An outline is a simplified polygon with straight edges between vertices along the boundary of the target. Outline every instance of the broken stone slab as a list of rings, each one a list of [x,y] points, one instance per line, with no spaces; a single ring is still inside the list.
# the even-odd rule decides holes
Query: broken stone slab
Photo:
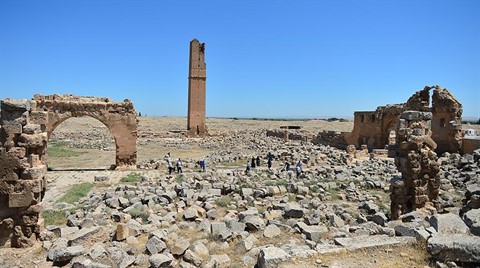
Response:
[[[116,241],[122,241],[126,239],[129,235],[129,230],[126,224],[124,223],[119,223],[116,228],[115,237],[114,237]]]
[[[287,252],[291,257],[308,258],[316,254],[317,252],[316,250],[312,250],[308,245],[306,245],[284,244],[286,245],[281,246],[281,248]]]
[[[100,263],[93,262],[93,261],[84,257],[81,257],[80,256],[73,258],[70,264],[73,266],[71,267],[80,268],[108,268],[111,266]]]
[[[100,257],[105,254],[106,254],[106,250],[105,249],[101,243],[95,243],[90,250],[88,254],[93,260],[94,260]]]
[[[184,256],[183,254],[183,259],[188,262],[196,266],[196,267],[200,267],[201,264],[203,260],[199,255],[192,251],[193,250],[188,249],[187,251],[186,249]]]
[[[281,233],[281,229],[274,224],[271,224],[267,226],[264,231],[263,234],[266,238],[272,238],[280,235]]]
[[[74,246],[80,244],[81,244],[87,240],[91,239],[96,236],[101,234],[103,232],[103,228],[101,227],[90,227],[92,228],[88,228],[80,229],[79,231],[67,236],[69,246]]]
[[[172,256],[165,254],[155,254],[151,256],[150,255],[149,260],[150,266],[153,268],[157,268],[170,267],[170,265],[174,259],[173,256]]]
[[[77,232],[79,229],[78,227],[74,227],[58,226],[47,226],[47,230],[52,232],[58,237],[65,237],[70,234]]]
[[[261,230],[265,228],[265,223],[263,219],[262,219],[258,216],[249,216],[244,219],[244,221],[246,226],[246,230],[255,232],[256,231]]]
[[[224,241],[231,237],[232,233],[227,227],[225,223],[226,222],[212,222],[211,225],[211,234],[216,238],[218,238]]]
[[[459,234],[463,233],[464,234],[469,232],[469,228],[465,223],[458,215],[451,213],[445,214],[436,214],[430,218],[430,222],[431,226],[435,228],[439,234]]]
[[[48,259],[54,262],[54,263],[58,262],[62,263],[63,262],[67,262],[77,256],[82,255],[85,251],[84,247],[81,245],[75,245],[77,246],[61,247],[55,248],[51,250],[49,250],[48,255]]]
[[[231,263],[231,261],[227,254],[223,254],[221,255],[211,255],[209,259],[204,266],[206,268],[229,268]]]
[[[290,255],[284,250],[280,248],[272,246],[268,247],[266,247],[261,249],[259,254],[258,257],[257,265],[261,268],[274,268],[278,267],[280,263],[287,261],[290,257]]]
[[[145,246],[148,252],[152,255],[160,253],[165,249],[167,248],[167,245],[158,237],[154,235],[150,237]]]
[[[348,250],[353,250],[365,248],[390,245],[401,244],[412,244],[416,243],[416,237],[390,237],[387,235],[375,235],[373,236],[361,236],[346,238],[335,238],[334,240],[335,244],[340,245],[344,247]]]
[[[471,233],[475,235],[480,236],[480,209],[473,209],[465,213],[463,217],[466,224],[470,229]]]
[[[428,240],[427,249],[431,255],[435,258],[439,260],[446,261],[451,261],[467,263],[480,263],[480,237],[463,234],[440,234],[435,236],[434,236]]]
[[[183,255],[185,251],[189,248],[190,244],[188,240],[184,239],[178,239],[170,248],[170,252],[175,256],[179,256]]]
[[[195,220],[198,216],[198,210],[193,207],[189,207],[184,211],[184,215],[183,215],[186,220]]]
[[[293,226],[299,228],[302,233],[306,235],[307,239],[308,239],[314,242],[319,242],[326,233],[328,233],[328,229],[326,226],[322,225],[307,225],[303,222],[298,222]]]
[[[209,252],[208,248],[202,243],[207,243],[204,241],[198,241],[194,243],[193,244],[190,249],[201,258],[204,260],[206,260],[209,256]]]
[[[302,218],[304,214],[303,208],[297,203],[295,202],[290,202],[289,204],[288,202],[284,209],[284,217],[287,218]]]
[[[248,237],[241,241],[236,244],[236,248],[237,247],[243,250],[242,251],[246,252],[251,250],[255,245],[255,243],[259,240],[252,234],[248,236]]]

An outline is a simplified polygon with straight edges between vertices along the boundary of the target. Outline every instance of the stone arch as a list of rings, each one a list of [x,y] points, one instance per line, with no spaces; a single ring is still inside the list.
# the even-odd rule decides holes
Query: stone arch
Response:
[[[396,142],[391,140],[390,141],[392,131],[396,133],[397,123],[398,125],[398,119],[395,117],[391,117],[387,119],[385,125],[384,123],[383,128],[381,132],[382,134],[382,143],[386,145],[388,145]]]
[[[47,132],[47,143],[46,154],[49,170],[65,170],[72,169],[76,170],[89,169],[111,169],[116,168],[116,145],[115,138],[105,124],[101,121],[91,116],[80,116],[67,118],[66,117],[54,124],[51,132]],[[55,161],[55,156],[49,154],[51,147],[62,146],[65,138],[71,139],[73,143],[83,142],[87,143],[86,148],[93,148],[96,152],[95,154],[91,152],[86,154],[93,162],[86,166],[78,165],[74,162],[63,162],[63,160],[57,158]],[[91,134],[93,128],[98,135],[92,136],[97,138],[92,139],[84,137]],[[69,136],[63,136],[62,131],[69,134]],[[69,126],[74,126],[74,129],[69,129]],[[101,150],[98,155],[98,150]],[[79,148],[85,148],[83,146]]]
[[[107,127],[114,139],[116,147],[116,164],[117,168],[124,168],[136,165],[136,149],[137,123],[136,112],[132,104],[128,99],[121,103],[114,102],[107,98],[84,97],[80,97],[69,95],[53,95],[49,96],[35,95],[33,100],[36,101],[35,111],[46,113],[47,121],[45,125],[48,139],[58,125],[68,119],[73,117],[88,116],[98,120]]]

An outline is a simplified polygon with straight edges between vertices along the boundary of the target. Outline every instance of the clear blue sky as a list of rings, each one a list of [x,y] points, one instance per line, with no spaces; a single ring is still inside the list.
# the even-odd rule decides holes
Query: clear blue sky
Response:
[[[480,117],[480,0],[424,1],[411,0],[393,1],[337,1],[333,0],[305,1],[269,1],[265,0],[235,1],[197,1],[189,0],[155,1],[33,0],[0,0],[0,98],[30,98],[35,94],[67,93],[90,96],[106,96],[118,101],[128,98],[142,114],[187,116],[189,42],[195,37],[206,44],[207,82],[207,116],[256,117],[352,116],[355,110],[373,110],[380,105],[405,102],[409,96],[426,85],[440,85],[449,89],[464,105],[464,117]]]

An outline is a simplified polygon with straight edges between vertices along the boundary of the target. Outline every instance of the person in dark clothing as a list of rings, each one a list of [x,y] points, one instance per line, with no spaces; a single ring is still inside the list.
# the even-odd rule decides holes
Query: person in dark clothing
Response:
[[[261,160],[259,156],[257,156],[256,159],[256,166],[259,167],[261,162]]]
[[[251,162],[251,168],[255,168],[256,167],[255,158],[256,157],[252,157]]]
[[[290,163],[287,161],[286,160],[284,167],[284,171],[289,171],[290,169]]]
[[[177,165],[177,173],[183,173],[182,168],[182,162],[180,158],[179,158],[176,165]]]
[[[273,160],[273,155],[269,152],[267,156],[267,161],[268,169],[271,169]]]

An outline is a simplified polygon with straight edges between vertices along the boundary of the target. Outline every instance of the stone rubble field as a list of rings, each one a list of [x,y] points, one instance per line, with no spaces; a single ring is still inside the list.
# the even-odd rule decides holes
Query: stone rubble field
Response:
[[[301,125],[304,130],[314,133],[322,130],[351,131],[352,122],[235,120],[231,119],[207,119],[207,125],[212,136],[205,139],[187,139],[181,135],[187,119],[166,117],[139,117],[137,171],[96,170],[114,163],[114,157],[95,157],[104,154],[114,155],[115,146],[105,127],[87,118],[61,124],[51,138],[65,143],[74,150],[83,150],[84,155],[57,159],[49,157],[49,165],[54,169],[47,174],[49,185],[44,201],[44,210],[62,211],[67,217],[66,225],[47,225],[41,234],[39,245],[28,249],[0,249],[0,267],[50,267],[55,266],[95,268],[110,267],[364,267],[474,267],[480,265],[480,150],[472,155],[445,154],[438,157],[441,165],[440,211],[430,206],[401,216],[400,220],[390,221],[390,180],[400,176],[392,159],[380,157],[355,159],[344,151],[327,146],[296,142],[289,142],[266,136],[266,130],[284,125]],[[94,186],[87,196],[72,204],[57,201],[71,186],[90,181]],[[173,160],[182,157],[183,173],[168,174],[164,155],[170,151]],[[261,156],[261,165],[245,173],[246,162],[257,156]],[[207,171],[203,173],[195,163],[203,158],[207,161]],[[294,167],[299,160],[304,171],[297,178]],[[274,155],[272,170],[267,168],[267,153]],[[87,157],[89,161],[76,165],[76,160]],[[286,161],[290,162],[291,170],[282,170]],[[121,182],[124,177],[131,177],[133,182]]]

